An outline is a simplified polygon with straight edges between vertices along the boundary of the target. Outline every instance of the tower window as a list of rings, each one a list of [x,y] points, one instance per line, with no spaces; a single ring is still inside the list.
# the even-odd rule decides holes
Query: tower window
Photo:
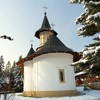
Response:
[[[65,76],[64,69],[59,69],[59,79],[61,83],[64,83],[65,81]]]

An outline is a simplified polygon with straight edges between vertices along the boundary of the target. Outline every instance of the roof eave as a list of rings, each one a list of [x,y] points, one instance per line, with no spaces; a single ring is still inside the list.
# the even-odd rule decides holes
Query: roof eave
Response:
[[[55,34],[55,35],[59,34],[55,31],[50,29],[44,28],[46,29],[40,29],[37,31],[36,31],[35,35],[39,40],[40,38],[40,36],[39,36],[41,32],[45,31],[49,31]]]

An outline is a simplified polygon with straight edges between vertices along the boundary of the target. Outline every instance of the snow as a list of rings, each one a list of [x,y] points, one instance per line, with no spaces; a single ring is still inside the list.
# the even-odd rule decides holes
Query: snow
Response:
[[[72,63],[72,67],[73,66],[80,63],[85,63],[89,60],[85,59],[80,59],[79,61]]]
[[[70,0],[70,3],[75,3],[77,1],[75,0]]]
[[[100,40],[100,35],[98,37]]]
[[[98,53],[99,49],[100,51],[100,46],[96,46],[98,47],[90,47],[85,51],[83,51],[83,57],[84,57],[89,54],[93,54],[94,53],[93,57],[94,56]],[[80,58],[80,60],[81,60],[81,59]]]
[[[95,54],[93,55],[96,55],[100,49],[100,46],[97,46],[95,49]]]
[[[83,57],[84,57],[89,54],[91,54],[95,51],[91,49],[91,50],[84,51],[83,53]]]
[[[100,4],[100,0],[99,2],[95,2],[91,1],[89,3],[97,5],[98,4]]]
[[[87,50],[83,51],[83,57],[84,57],[89,54],[93,54],[93,52],[95,56],[96,55],[100,49],[100,46],[94,47],[96,46],[92,47],[88,47]],[[100,39],[100,36],[99,37]]]
[[[100,12],[98,12],[93,15],[89,15],[87,18],[87,20],[94,18],[95,20],[98,16],[100,19]]]
[[[70,3],[81,3],[81,0],[70,0]]]
[[[15,94],[15,96],[13,93],[12,98],[8,99],[11,100],[12,100],[13,97],[13,100],[100,100],[100,90],[86,90],[88,91],[85,90],[84,92],[83,87],[77,87],[78,92],[82,93],[81,94],[81,95],[69,97],[70,96],[62,97],[56,97],[48,98],[50,97],[46,98],[48,97],[43,98],[39,98],[25,97],[19,96],[19,94]],[[3,96],[2,97],[1,95],[0,100],[3,100]],[[84,94],[85,94],[85,95],[84,96]]]
[[[87,20],[87,22],[91,21],[92,22],[96,25],[98,24],[98,20],[95,20],[99,18],[100,20],[100,12],[98,12],[93,15],[89,15],[86,20]]]
[[[82,75],[86,73],[85,71],[83,71],[76,73],[75,76]]]

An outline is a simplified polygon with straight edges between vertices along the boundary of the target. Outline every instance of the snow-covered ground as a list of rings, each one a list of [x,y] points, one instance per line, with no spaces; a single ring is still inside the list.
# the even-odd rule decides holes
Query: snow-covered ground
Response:
[[[26,97],[18,96],[18,94],[14,96],[11,97],[13,97],[13,100],[96,100],[100,100],[100,90],[85,90],[84,92],[83,87],[77,87],[77,89],[80,93],[81,94],[82,92],[82,95],[70,97],[66,96],[67,97],[62,97],[54,98],[56,97],[50,98],[38,98]],[[1,95],[0,100],[3,100],[3,96],[2,97]],[[6,99],[8,100],[12,100],[12,99]],[[83,95],[84,94],[86,95]]]

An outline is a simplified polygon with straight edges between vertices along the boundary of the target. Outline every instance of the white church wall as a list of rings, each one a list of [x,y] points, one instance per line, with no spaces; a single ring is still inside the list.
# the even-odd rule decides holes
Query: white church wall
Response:
[[[32,61],[28,61],[24,63],[24,91],[32,91],[33,90],[33,86],[32,75],[33,74],[32,71],[33,67],[32,63],[34,63]]]
[[[58,91],[65,90],[76,90],[74,75],[74,70],[72,66],[70,66],[73,61],[73,55],[66,53],[47,53],[49,54],[45,54],[37,57],[33,59],[34,64],[33,65],[33,73],[34,87],[33,87],[35,91],[53,91],[60,90]],[[59,69],[64,69],[65,75],[65,82],[61,83],[59,79]]]
[[[67,82],[66,85],[67,83],[66,88],[70,90],[71,89],[77,90],[76,89],[75,77],[73,76],[75,76],[74,69],[72,66],[68,66],[66,70],[66,72],[67,80],[66,78]]]

